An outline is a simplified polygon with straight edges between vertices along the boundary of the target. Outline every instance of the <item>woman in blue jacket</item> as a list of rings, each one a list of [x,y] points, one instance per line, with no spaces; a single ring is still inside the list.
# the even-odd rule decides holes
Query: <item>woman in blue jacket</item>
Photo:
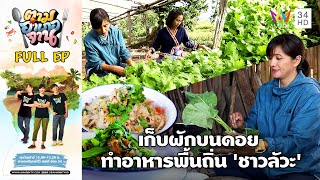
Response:
[[[268,44],[266,53],[268,57],[272,75],[274,79],[261,86],[256,96],[256,100],[251,109],[247,119],[245,121],[240,113],[237,112],[230,115],[229,123],[234,129],[247,127],[260,130],[260,136],[263,140],[262,146],[265,151],[262,155],[267,157],[272,156],[271,152],[279,152],[288,157],[296,157],[297,154],[301,154],[301,160],[295,162],[296,167],[280,168],[264,168],[262,174],[258,173],[245,173],[246,169],[237,172],[233,171],[237,176],[253,179],[271,179],[275,178],[284,179],[318,179],[315,177],[320,177],[320,89],[319,82],[309,77],[310,69],[308,61],[304,57],[305,48],[302,41],[296,36],[292,34],[283,34],[272,39]],[[216,170],[217,175],[225,175],[223,170]]]

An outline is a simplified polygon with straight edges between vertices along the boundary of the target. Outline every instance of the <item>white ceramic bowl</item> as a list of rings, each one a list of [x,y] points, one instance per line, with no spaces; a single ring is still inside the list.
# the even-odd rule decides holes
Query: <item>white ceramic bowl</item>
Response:
[[[149,88],[143,87],[144,89],[143,93],[147,99],[151,100],[156,105],[161,107],[165,109],[166,113],[166,117],[167,117],[165,126],[158,132],[155,134],[160,134],[164,132],[170,128],[174,123],[176,119],[177,115],[176,107],[175,106],[170,99],[161,93],[155,90]],[[134,85],[122,84],[112,84],[110,85],[106,85],[98,86],[94,88],[88,90],[82,93],[81,97],[82,109],[84,109],[86,103],[91,103],[96,99],[99,97],[104,96],[109,96],[115,88],[119,88],[123,86],[132,86]],[[86,131],[90,131],[89,129],[84,126],[83,127]]]

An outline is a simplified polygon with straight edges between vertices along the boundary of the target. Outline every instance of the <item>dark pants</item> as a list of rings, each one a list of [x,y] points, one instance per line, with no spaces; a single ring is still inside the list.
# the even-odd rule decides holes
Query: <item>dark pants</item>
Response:
[[[231,176],[254,180],[258,179],[259,180],[266,180],[271,179],[264,173],[263,169],[259,168],[252,168],[254,167],[250,166],[247,168],[243,168],[239,167],[238,162],[233,159],[233,155],[230,155],[226,156],[228,168],[214,168],[214,171],[217,176]],[[281,176],[276,179],[285,180],[316,180],[315,176],[311,174],[305,173],[292,173],[288,174],[282,175]]]
[[[59,140],[62,141],[64,132],[65,120],[66,120],[64,115],[57,115],[53,116],[53,141],[56,141],[57,139],[57,130],[59,126]]]
[[[30,119],[32,118],[26,117],[18,116],[18,126],[23,134],[24,136],[24,138],[28,138],[30,129]]]

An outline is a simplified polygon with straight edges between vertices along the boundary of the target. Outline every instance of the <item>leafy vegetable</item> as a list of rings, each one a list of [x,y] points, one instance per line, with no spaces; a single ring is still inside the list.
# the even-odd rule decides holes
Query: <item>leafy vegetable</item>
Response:
[[[188,104],[184,109],[182,117],[184,124],[189,125],[195,124],[196,125],[200,127],[212,129],[213,123],[213,119],[210,118],[212,115],[207,104],[200,102],[201,103],[192,104]]]
[[[286,33],[292,33],[302,37],[302,39],[308,39],[300,34],[306,30],[295,28],[294,23],[294,17],[291,16],[288,22],[284,22],[282,19],[274,23],[270,14],[270,7],[277,9],[271,9],[278,13],[282,10],[288,11],[293,10],[299,7],[302,8],[306,3],[302,1],[281,0],[265,1],[254,0],[250,1],[242,0],[228,0],[228,13],[225,22],[220,49],[223,53],[221,57],[223,59],[229,59],[232,67],[229,68],[232,69],[238,60],[245,62],[249,61],[254,64],[267,60],[265,57],[266,47],[269,41],[275,36]]]
[[[126,77],[120,79],[115,76],[110,74],[103,78],[93,75],[90,79],[93,83],[83,82],[83,90],[89,89],[98,85],[119,83],[138,84],[154,89],[161,92],[165,92],[185,86],[224,74],[244,68],[267,60],[265,52],[268,42],[274,37],[280,34],[287,33],[291,33],[299,35],[306,45],[306,40],[316,41],[301,35],[306,30],[294,28],[294,17],[290,17],[289,23],[281,20],[273,22],[270,12],[270,7],[276,7],[275,11],[286,10],[292,10],[307,4],[302,1],[280,0],[268,1],[250,0],[252,1],[242,0],[228,0],[228,13],[225,22],[220,48],[211,52],[197,51],[192,52],[188,55],[174,61],[167,57],[159,64],[151,60],[147,62],[133,63],[132,66],[127,66],[125,70]]]
[[[108,152],[115,150],[118,152],[114,152],[114,155],[123,156],[129,156],[127,155],[133,152],[137,152],[130,155],[135,156],[141,156],[149,157],[154,155],[157,153],[153,150],[154,149],[150,150],[144,147],[139,147],[136,139],[128,132],[125,129],[120,122],[117,120],[110,124],[109,124],[108,128],[101,130],[96,128],[94,131],[96,135],[95,138],[82,140],[82,163],[84,166],[97,167],[101,167],[101,162],[99,161],[99,157],[104,156],[108,156]],[[114,148],[114,146],[120,148],[121,149]]]
[[[120,116],[120,119],[119,119],[122,124],[125,124],[126,122],[129,118],[130,117],[129,114],[131,112],[134,105],[139,104],[145,101],[146,98],[145,97],[142,92],[143,92],[143,86],[139,85],[134,85],[133,87],[129,86],[124,87],[128,90],[128,94],[121,93],[122,89],[118,89],[118,92],[120,97],[122,101],[128,101],[127,104],[128,105],[123,105],[121,102],[117,103],[110,103],[110,101],[107,105],[109,112],[109,116],[112,117],[116,116]]]
[[[109,149],[105,147],[96,147],[92,148],[82,153],[82,158],[84,159],[94,157],[100,154],[101,154],[105,153],[109,151]]]
[[[147,128],[148,126],[146,119],[142,116],[140,118],[140,124],[143,128]]]
[[[217,97],[214,92],[206,92],[202,94],[194,94],[186,91],[186,95],[189,100],[189,104],[187,105],[183,111],[182,117],[184,124],[188,125],[190,124],[194,124],[200,127],[212,129],[213,123],[214,120],[224,127],[227,133],[232,133],[232,129],[218,116],[218,110],[214,109],[217,104]]]
[[[186,92],[186,96],[189,100],[189,104],[187,105],[183,111],[182,116],[183,121],[185,125],[189,125],[193,124],[203,128],[212,129],[213,123],[215,121],[221,125],[225,130],[227,134],[233,134],[233,131],[231,127],[229,127],[227,123],[221,119],[218,115],[218,110],[216,109],[215,108],[217,104],[217,97],[215,93],[213,92],[207,92],[200,94],[195,94],[188,92]],[[246,135],[259,135],[259,131],[254,129],[249,128],[245,128],[242,133]]]

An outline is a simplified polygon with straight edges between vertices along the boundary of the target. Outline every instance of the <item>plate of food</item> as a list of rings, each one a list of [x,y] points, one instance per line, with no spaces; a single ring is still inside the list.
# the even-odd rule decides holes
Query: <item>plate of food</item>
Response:
[[[111,84],[113,85],[105,85],[96,87],[83,92],[81,96],[82,102],[82,119],[83,129],[89,132],[93,132],[94,129],[105,129],[112,123],[118,119],[128,132],[135,134],[144,134],[146,128],[154,128],[155,134],[159,134],[164,132],[170,128],[175,122],[177,115],[176,107],[171,100],[161,93],[152,89],[137,85]]]

